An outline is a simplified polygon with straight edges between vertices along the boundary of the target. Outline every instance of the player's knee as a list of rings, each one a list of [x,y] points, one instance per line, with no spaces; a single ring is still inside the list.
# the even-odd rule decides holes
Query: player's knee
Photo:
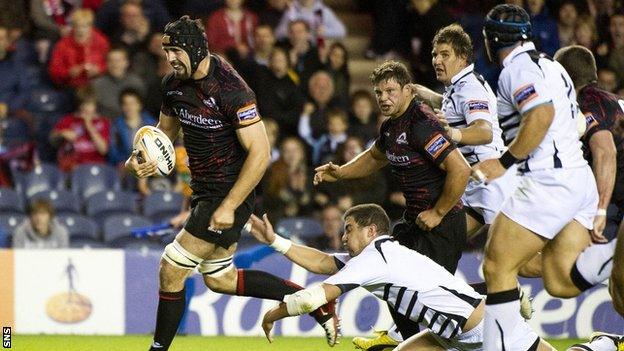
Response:
[[[177,269],[165,260],[161,259],[159,270],[159,290],[167,292],[176,292],[182,290],[184,286],[184,282],[187,275],[188,275],[188,271],[181,270]]]
[[[236,271],[233,262],[233,255],[225,258],[212,260],[204,260],[198,267],[199,272],[203,275],[206,286],[214,292],[231,294],[236,291]]]
[[[483,263],[483,273],[486,281],[491,281],[496,278],[499,273],[498,274],[497,264],[496,260],[491,257],[487,257],[489,256],[487,254],[486,256]]]

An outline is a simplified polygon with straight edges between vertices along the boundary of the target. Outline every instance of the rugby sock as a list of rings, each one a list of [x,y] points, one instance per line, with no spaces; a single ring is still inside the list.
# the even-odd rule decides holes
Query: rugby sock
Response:
[[[237,282],[236,295],[283,301],[285,295],[289,295],[305,288],[291,281],[280,278],[267,272],[254,270],[239,269]],[[334,302],[332,301],[325,305],[310,313],[320,324],[329,319],[333,316]]]
[[[157,351],[168,350],[169,347],[175,335],[184,312],[185,302],[185,291],[184,289],[178,292],[159,292],[159,301],[157,313],[156,325],[153,342],[150,348],[150,351]]]
[[[485,282],[481,282],[477,283],[469,283],[470,286],[478,293],[482,295],[487,295],[487,286]]]
[[[484,339],[483,346],[485,351],[514,350],[535,350],[539,343],[539,339],[537,335],[522,318],[518,312],[520,308],[519,293],[518,289],[515,288],[510,290],[488,294],[486,300],[484,324]]]
[[[604,244],[593,244],[584,250],[578,257],[570,273],[572,281],[579,290],[584,291],[608,279],[610,276],[613,266],[613,256],[615,249],[616,239]]]
[[[388,336],[392,338],[393,340],[401,342],[404,341],[404,340],[397,326],[395,325],[393,325],[388,331]]]

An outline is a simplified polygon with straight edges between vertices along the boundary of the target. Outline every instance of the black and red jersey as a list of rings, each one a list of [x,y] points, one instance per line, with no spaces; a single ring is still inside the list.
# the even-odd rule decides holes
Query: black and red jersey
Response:
[[[425,104],[412,100],[406,112],[399,117],[387,119],[381,126],[379,136],[375,143],[375,147],[385,154],[390,164],[393,177],[406,197],[406,214],[409,219],[415,219],[419,213],[433,207],[443,190],[446,174],[439,166],[455,147],[448,138],[431,109]],[[459,202],[452,211],[461,208]]]
[[[617,171],[616,180],[611,202],[615,203],[620,207],[624,207],[624,136],[623,132],[624,124],[624,99],[620,98],[619,96],[599,88],[596,84],[591,84],[582,88],[579,92],[577,99],[580,108],[585,116],[586,124],[586,131],[582,138],[584,155],[591,166],[592,157],[589,145],[589,141],[596,132],[603,130],[607,130],[612,133],[617,152]]]
[[[236,129],[261,121],[257,110],[255,95],[231,65],[218,56],[211,55],[208,76],[198,80],[178,80],[172,73],[163,79],[163,101],[161,110],[165,115],[179,118],[184,135],[184,143],[188,156],[192,179],[191,186],[194,191],[210,189],[219,189],[219,193],[226,194],[237,179],[247,154],[237,138]]]

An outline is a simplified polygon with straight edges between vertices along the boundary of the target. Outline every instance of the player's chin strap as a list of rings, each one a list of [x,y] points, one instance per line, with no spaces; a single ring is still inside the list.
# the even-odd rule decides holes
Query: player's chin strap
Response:
[[[296,292],[296,293],[284,296],[284,302],[286,303],[288,314],[292,316],[300,315],[310,313],[328,302],[322,285],[318,285],[302,290]]]

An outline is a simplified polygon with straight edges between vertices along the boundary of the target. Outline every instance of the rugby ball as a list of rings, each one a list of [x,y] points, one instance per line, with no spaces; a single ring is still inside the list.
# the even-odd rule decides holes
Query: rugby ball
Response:
[[[137,131],[134,137],[134,148],[140,151],[140,156],[146,161],[157,161],[157,173],[162,176],[166,176],[171,173],[175,166],[175,150],[171,141],[160,129],[152,126],[144,126]]]

